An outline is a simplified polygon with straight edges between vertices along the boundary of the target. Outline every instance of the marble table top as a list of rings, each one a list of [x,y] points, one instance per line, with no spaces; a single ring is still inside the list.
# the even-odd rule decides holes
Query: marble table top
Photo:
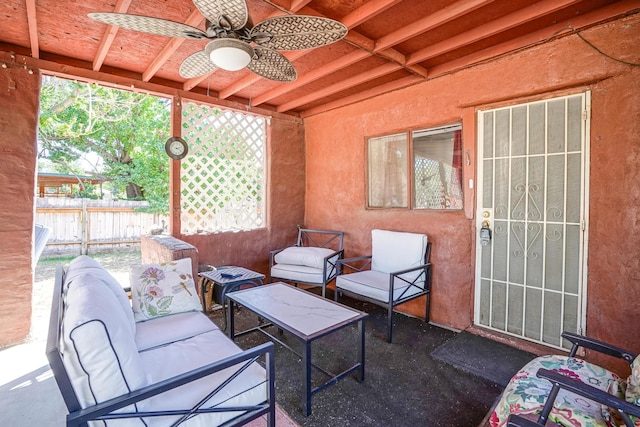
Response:
[[[368,316],[367,314],[281,282],[275,283],[230,293],[226,295],[236,302],[269,319],[276,319],[303,334],[309,336],[333,327],[347,321]]]

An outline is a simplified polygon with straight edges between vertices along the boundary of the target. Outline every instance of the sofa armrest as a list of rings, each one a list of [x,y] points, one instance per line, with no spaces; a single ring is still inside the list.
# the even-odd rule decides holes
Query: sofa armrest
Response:
[[[635,424],[629,419],[629,415],[640,417],[640,406],[637,406],[597,388],[590,385],[566,376],[556,372],[541,368],[537,372],[537,376],[548,380],[552,383],[553,387],[538,420],[539,425],[544,425],[551,410],[558,392],[560,388],[615,409],[628,427],[632,427]]]
[[[79,426],[91,420],[102,420],[124,418],[133,418],[171,415],[176,416],[183,415],[183,420],[195,414],[201,414],[215,412],[234,412],[241,411],[246,412],[227,425],[232,426],[240,425],[268,413],[272,423],[275,424],[274,352],[274,346],[272,342],[268,342],[237,354],[171,378],[95,405],[91,407],[72,412],[67,417],[67,426]],[[167,411],[115,413],[115,411],[133,404],[223,370],[238,364],[243,364],[230,377],[215,390],[212,390],[211,396],[218,392],[229,382],[261,357],[265,357],[266,379],[268,383],[267,390],[267,401],[262,404],[252,406],[216,408],[202,408],[198,407]]]
[[[630,365],[637,356],[637,354],[593,338],[591,338],[567,332],[563,332],[561,336],[574,344],[569,355],[571,357],[575,356],[579,347],[583,347],[589,349],[608,355],[623,359],[625,359]]]

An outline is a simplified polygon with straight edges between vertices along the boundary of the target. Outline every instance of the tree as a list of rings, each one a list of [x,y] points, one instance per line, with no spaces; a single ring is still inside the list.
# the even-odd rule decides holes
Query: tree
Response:
[[[45,158],[56,164],[59,172],[70,173],[85,173],[78,169],[78,160],[83,159],[85,165],[91,165],[92,172],[101,175],[110,181],[116,191],[130,199],[149,201],[153,212],[167,213],[169,192],[169,165],[163,150],[164,144],[170,133],[170,100],[147,95],[44,76],[41,92],[40,116],[39,121],[40,158]]]

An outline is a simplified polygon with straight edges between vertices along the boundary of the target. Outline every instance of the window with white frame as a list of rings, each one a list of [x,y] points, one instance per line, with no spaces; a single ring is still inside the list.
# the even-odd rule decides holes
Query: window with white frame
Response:
[[[451,209],[462,209],[462,151],[461,124],[419,130],[372,138],[367,141],[368,167],[368,207],[373,208]]]
[[[265,185],[266,121],[264,117],[184,101],[182,112],[182,136],[189,145],[189,154],[181,162],[181,232],[185,234],[248,230],[265,227]]]

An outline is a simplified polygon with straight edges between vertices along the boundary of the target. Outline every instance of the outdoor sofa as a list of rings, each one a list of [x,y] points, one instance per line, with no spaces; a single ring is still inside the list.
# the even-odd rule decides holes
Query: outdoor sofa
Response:
[[[142,286],[132,286],[133,297],[131,302],[120,284],[96,261],[86,256],[80,256],[71,262],[66,272],[61,266],[57,269],[47,349],[47,355],[54,375],[68,409],[67,425],[163,426],[176,425],[195,426],[242,425],[267,413],[268,426],[275,426],[275,413],[273,343],[268,343],[243,351],[200,311],[194,309],[201,307],[193,283],[190,258],[163,264],[140,266],[132,278],[141,280]]]

